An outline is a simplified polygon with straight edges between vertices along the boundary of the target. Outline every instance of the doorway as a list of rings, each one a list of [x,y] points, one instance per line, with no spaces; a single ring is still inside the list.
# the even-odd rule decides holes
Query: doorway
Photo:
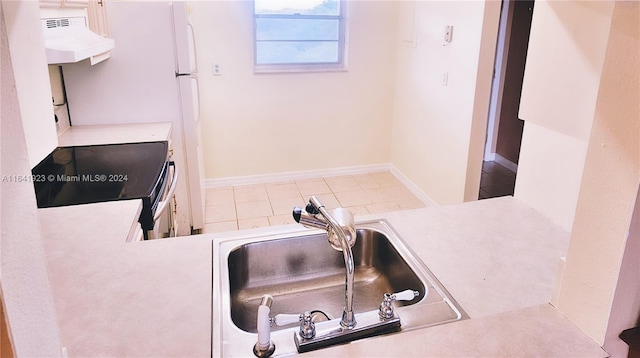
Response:
[[[483,199],[500,196],[513,195],[524,122],[518,116],[521,93],[534,5],[534,0],[502,0],[502,6],[496,50],[496,56],[486,139],[483,167],[480,186],[479,199]]]

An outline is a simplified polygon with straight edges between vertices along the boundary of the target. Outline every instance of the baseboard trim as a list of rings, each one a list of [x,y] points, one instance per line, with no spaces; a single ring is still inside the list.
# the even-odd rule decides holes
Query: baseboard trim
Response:
[[[353,167],[348,167],[300,171],[283,172],[279,173],[232,177],[210,179],[206,179],[205,184],[206,188],[213,188],[229,186],[250,185],[254,184],[278,182],[311,179],[321,177],[326,177],[346,175],[354,175],[380,171],[390,171],[390,164],[377,164],[375,165],[369,165]]]
[[[503,157],[497,153],[493,153],[486,155],[484,158],[485,161],[494,161],[503,166],[514,172],[517,172],[517,169],[518,165]]]
[[[503,157],[497,153],[495,153],[495,162],[496,162],[502,165],[510,170],[514,172],[517,172],[518,165]]]
[[[393,164],[389,164],[389,169],[392,174],[404,185],[420,200],[428,206],[438,206],[438,204],[434,201],[421,190],[420,190],[418,186],[414,184],[411,180],[402,174]]]

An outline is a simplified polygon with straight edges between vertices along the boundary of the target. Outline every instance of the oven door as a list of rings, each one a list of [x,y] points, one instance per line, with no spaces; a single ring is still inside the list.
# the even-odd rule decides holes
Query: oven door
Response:
[[[165,180],[169,180],[164,186],[164,190],[155,208],[153,219],[154,223],[153,229],[147,231],[147,238],[151,239],[171,237],[175,237],[176,227],[176,211],[175,198],[174,194],[177,186],[179,174],[178,169],[174,162],[170,161],[168,164],[168,170]]]

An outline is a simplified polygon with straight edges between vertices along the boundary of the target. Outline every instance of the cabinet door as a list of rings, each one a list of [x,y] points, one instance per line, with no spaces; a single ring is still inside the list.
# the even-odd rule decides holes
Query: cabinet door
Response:
[[[105,2],[104,0],[88,0],[88,15],[89,29],[98,34],[107,38],[109,34],[109,30],[108,23],[106,13]]]
[[[104,37],[108,37],[109,33],[108,21],[107,20],[105,0],[88,0],[88,24],[90,30]],[[96,64],[110,57],[110,51],[94,56],[92,56],[90,60],[92,65]]]
[[[89,4],[89,0],[62,0],[64,8],[65,7],[70,7],[87,8]]]
[[[63,6],[63,0],[39,0],[39,6],[42,8],[58,8]]]
[[[87,8],[89,4],[89,0],[39,0],[40,7],[49,8],[60,8],[64,7],[71,8]]]

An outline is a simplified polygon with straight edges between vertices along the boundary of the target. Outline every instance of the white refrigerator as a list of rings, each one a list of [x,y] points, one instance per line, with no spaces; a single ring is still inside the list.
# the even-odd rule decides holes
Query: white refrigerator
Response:
[[[95,66],[90,66],[88,61],[62,65],[70,117],[71,125],[95,125],[133,123],[172,122],[172,138],[173,158],[180,171],[180,179],[176,191],[177,235],[189,235],[192,230],[203,229],[205,197],[203,156],[194,34],[188,18],[189,7],[185,2],[157,2],[119,1],[108,2],[107,13],[109,21],[110,33],[116,44],[109,59]]]

